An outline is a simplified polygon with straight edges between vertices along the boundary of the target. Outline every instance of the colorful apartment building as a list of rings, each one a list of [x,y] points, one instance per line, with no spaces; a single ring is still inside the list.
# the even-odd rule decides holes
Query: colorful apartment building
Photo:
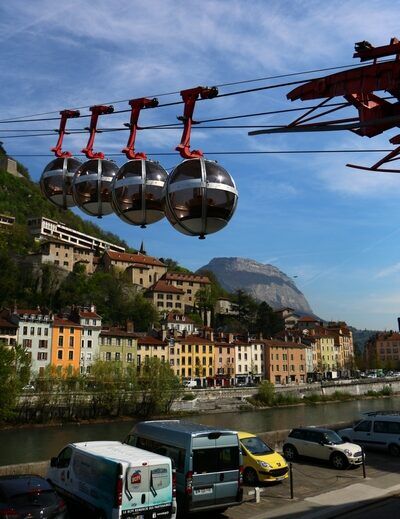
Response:
[[[136,366],[137,348],[138,335],[133,330],[133,324],[129,321],[125,327],[103,327],[99,334],[99,360],[108,362],[112,361],[121,362],[123,367]]]
[[[100,357],[99,342],[102,321],[101,316],[97,314],[96,307],[92,305],[93,306],[87,308],[81,307],[73,308],[70,316],[71,320],[81,325],[82,329],[80,357],[80,370],[81,374],[90,374],[92,363],[101,358]]]
[[[235,359],[236,349],[234,345],[226,342],[215,342],[214,347],[214,364],[215,378],[217,385],[228,386],[235,383],[235,365],[236,367]]]
[[[306,346],[294,341],[285,341],[274,339],[270,340],[264,340],[265,378],[275,384],[297,384],[306,382]]]
[[[159,339],[151,336],[147,336],[143,337],[138,337],[137,342],[137,368],[139,372],[142,366],[148,362],[152,358],[158,358],[161,362],[168,363],[169,361],[169,345],[168,341]]]
[[[53,326],[51,354],[51,364],[62,371],[71,369],[78,372],[80,369],[80,354],[82,333],[82,329],[81,325],[65,317],[55,316],[53,322]]]
[[[53,317],[48,311],[39,309],[19,309],[15,308],[10,314],[10,319],[14,324],[18,326],[18,342],[25,348],[31,357],[31,368],[32,374],[40,374],[44,372],[45,367],[51,363],[51,355],[53,324]]]
[[[365,350],[365,356],[368,367],[376,369],[376,368],[399,369],[400,367],[400,332],[389,331],[380,333],[370,339],[366,345]]]
[[[186,337],[182,337],[179,341],[181,346],[180,350],[181,376],[183,378],[200,379],[202,385],[206,385],[208,380],[212,379],[215,373],[214,370],[214,342],[199,336],[191,335]]]

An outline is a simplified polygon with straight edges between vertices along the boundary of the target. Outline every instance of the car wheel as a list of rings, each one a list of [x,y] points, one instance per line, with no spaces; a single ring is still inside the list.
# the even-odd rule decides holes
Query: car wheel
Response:
[[[298,453],[295,447],[289,444],[288,445],[284,445],[283,450],[283,454],[286,460],[289,461],[294,461],[298,455]]]
[[[340,470],[344,470],[348,465],[348,461],[345,455],[341,453],[337,452],[332,454],[331,459],[332,466],[336,469]]]
[[[400,447],[396,444],[390,444],[388,448],[390,455],[395,457],[399,457],[400,455]]]
[[[258,480],[258,478],[257,474],[255,470],[251,468],[247,468],[244,470],[243,477],[244,481],[246,484],[253,485],[257,484]]]

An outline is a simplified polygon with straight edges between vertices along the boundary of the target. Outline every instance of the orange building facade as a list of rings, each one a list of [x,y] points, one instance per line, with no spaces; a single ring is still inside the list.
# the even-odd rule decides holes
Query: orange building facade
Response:
[[[67,369],[79,370],[80,362],[80,352],[82,331],[82,327],[78,324],[65,318],[55,317],[53,325],[52,342],[52,355],[51,364],[62,370]]]

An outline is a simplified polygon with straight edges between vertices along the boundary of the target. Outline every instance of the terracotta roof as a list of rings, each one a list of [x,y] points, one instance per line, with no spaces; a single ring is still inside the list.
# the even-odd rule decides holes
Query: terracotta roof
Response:
[[[97,313],[90,311],[79,311],[79,316],[82,318],[88,318],[101,319],[101,315],[100,317]]]
[[[146,292],[163,292],[167,293],[184,294],[185,292],[181,289],[172,285],[167,284],[164,280],[159,280],[154,284],[150,287],[148,288]]]
[[[14,309],[12,313],[19,315],[26,315],[24,314],[31,315],[48,315],[47,313],[36,308],[37,309]]]
[[[182,344],[195,344],[204,345],[202,344],[209,345],[214,345],[214,342],[199,336],[192,335],[188,335],[190,336],[180,338],[179,342]]]
[[[286,348],[302,348],[302,349],[306,347],[306,345],[297,342],[287,341],[282,341],[274,339],[269,339],[271,340],[263,340],[264,345],[267,346],[277,347]]]
[[[138,338],[138,345],[166,345],[166,343],[154,337],[150,336],[145,336],[147,337],[142,337]]]
[[[60,327],[65,326],[63,327],[80,328],[78,329],[82,328],[82,326],[66,318],[55,317],[54,319],[53,326],[57,326]]]
[[[163,279],[174,281],[172,280],[179,281],[194,282],[206,284],[210,284],[210,281],[208,277],[194,274],[192,274],[176,273],[168,272],[163,275]]]
[[[400,339],[400,333],[396,332],[381,332],[383,333],[379,333],[376,339],[380,341],[399,341]]]
[[[101,333],[100,331],[100,336],[119,337],[135,338],[135,339],[139,336],[134,332],[130,332],[126,331],[126,329],[118,327],[111,327],[107,328],[102,328]]]
[[[164,263],[153,257],[140,254],[135,254],[115,252],[110,250],[105,253],[109,256],[111,260],[124,262],[129,263],[135,263],[141,265],[148,265],[165,267]]]
[[[0,317],[0,328],[11,328],[16,330],[18,327],[18,326],[4,318]]]
[[[320,322],[320,320],[314,317],[310,316],[305,316],[300,318],[299,318],[298,322]]]

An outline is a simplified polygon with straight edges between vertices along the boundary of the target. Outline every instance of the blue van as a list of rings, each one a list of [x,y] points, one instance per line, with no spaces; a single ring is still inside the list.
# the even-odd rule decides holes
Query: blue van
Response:
[[[242,461],[239,440],[236,432],[178,420],[167,420],[163,421],[147,421],[136,424],[126,438],[125,443],[169,457],[173,460],[176,471],[177,505],[179,514],[186,515],[193,512],[213,510],[221,513],[229,507],[241,504],[243,492],[242,485]]]

